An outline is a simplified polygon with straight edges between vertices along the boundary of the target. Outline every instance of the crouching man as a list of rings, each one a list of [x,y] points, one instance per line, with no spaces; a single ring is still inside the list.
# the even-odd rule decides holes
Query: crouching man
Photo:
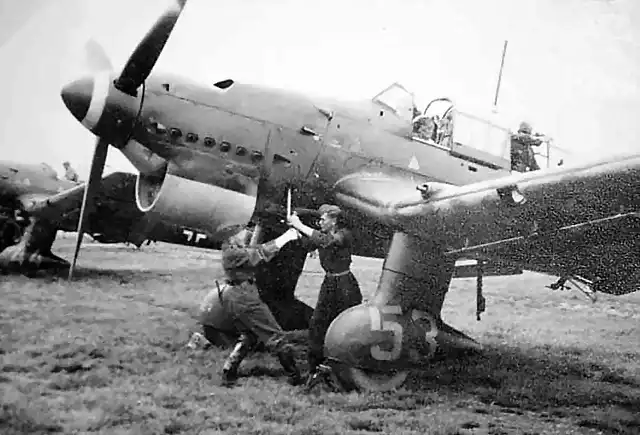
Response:
[[[201,309],[201,321],[207,335],[207,326],[226,332],[221,328],[215,326],[224,324],[233,326],[227,329],[230,337],[236,330],[240,335],[231,353],[224,364],[222,372],[223,384],[229,386],[234,384],[237,379],[239,366],[248,353],[260,342],[278,358],[289,378],[289,383],[296,385],[302,382],[301,375],[296,364],[292,346],[286,342],[285,334],[266,304],[260,299],[259,292],[254,280],[254,274],[257,266],[262,262],[271,260],[285,244],[299,238],[299,234],[295,229],[291,229],[272,241],[255,246],[249,246],[251,231],[242,229],[226,241],[222,247],[222,264],[225,274],[225,282],[213,289],[206,298]]]

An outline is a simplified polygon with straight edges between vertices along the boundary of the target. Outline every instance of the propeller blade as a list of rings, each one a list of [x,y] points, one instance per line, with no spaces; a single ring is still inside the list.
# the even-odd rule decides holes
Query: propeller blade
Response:
[[[106,140],[98,137],[96,144],[90,171],[89,177],[86,184],[84,194],[79,220],[78,222],[77,237],[73,260],[70,266],[69,273],[69,279],[72,278],[83,237],[87,218],[87,214],[93,206],[93,202],[95,194],[101,183],[101,179],[106,160],[109,144]]]
[[[168,8],[162,16],[160,16],[154,25],[140,42],[126,63],[120,75],[115,82],[114,85],[117,89],[129,95],[135,95],[136,91],[142,84],[146,80],[158,59],[185,5],[187,0],[173,0],[172,6]]]
[[[93,73],[104,71],[111,71],[113,68],[109,58],[101,45],[93,39],[89,39],[85,45],[85,52],[87,64]]]

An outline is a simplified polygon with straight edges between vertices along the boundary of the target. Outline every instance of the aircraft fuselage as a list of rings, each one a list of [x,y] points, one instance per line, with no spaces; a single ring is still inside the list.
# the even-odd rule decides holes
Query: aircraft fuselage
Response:
[[[24,196],[33,196],[44,197],[58,193],[77,185],[74,183],[63,179],[59,179],[54,171],[49,167],[45,165],[28,164],[6,161],[8,162],[0,162],[0,198],[12,199]]]
[[[139,114],[131,138],[169,163],[169,171],[172,175],[197,182],[242,192],[247,180],[259,183],[257,209],[270,204],[283,204],[287,188],[291,188],[295,207],[312,208],[333,200],[333,188],[340,178],[359,171],[378,172],[400,178],[416,185],[432,181],[461,185],[508,175],[508,168],[495,169],[454,156],[448,150],[411,139],[411,125],[386,108],[369,101],[349,103],[326,99],[315,100],[289,91],[239,83],[233,83],[224,90],[216,86],[204,87],[173,76],[152,76],[146,83]],[[382,256],[385,250],[371,244],[359,247],[358,252],[364,255]],[[355,231],[383,235],[374,225],[363,225]]]
[[[374,301],[342,312],[332,324],[325,338],[325,356],[346,366],[352,382],[359,386],[376,383],[363,372],[403,369],[407,362],[430,360],[440,347],[475,348],[477,344],[442,321],[440,312],[454,272],[456,256],[446,255],[453,239],[458,250],[476,248],[481,255],[489,237],[502,240],[505,223],[511,224],[521,205],[532,206],[518,191],[518,183],[526,181],[531,189],[527,193],[562,206],[565,194],[571,190],[569,179],[555,195],[540,182],[546,177],[572,178],[548,172],[510,177],[510,131],[487,120],[449,108],[438,116],[414,113],[413,98],[403,87],[393,85],[370,100],[352,103],[306,97],[300,94],[225,80],[205,87],[174,76],[150,74],[186,2],[173,1],[139,43],[119,73],[102,73],[66,85],[60,94],[66,106],[78,120],[98,137],[78,227],[78,240],[70,276],[80,247],[85,211],[91,207],[94,189],[104,168],[108,144],[117,148],[140,170],[135,186],[135,202],[144,217],[144,231],[158,222],[204,232],[221,239],[252,219],[261,219],[270,214],[281,219],[288,191],[292,192],[294,208],[311,208],[334,201],[343,207],[354,231],[354,254],[385,258]],[[601,186],[608,175],[635,181],[637,176],[623,177],[624,167],[614,164],[608,169],[596,168],[583,184]],[[306,252],[300,249],[296,260],[285,264],[294,276],[300,275]],[[430,200],[454,190],[460,195],[445,200],[440,210]],[[492,186],[478,194],[465,194],[463,184],[474,190],[486,181]],[[270,225],[267,219],[265,239],[273,237],[278,225]],[[473,212],[488,231],[474,231]],[[401,372],[385,386],[399,385],[407,372]],[[436,224],[447,233],[456,237],[443,241]],[[498,219],[502,226],[487,222],[483,213]],[[636,200],[636,188],[625,189],[632,202]],[[102,54],[105,70],[111,69],[106,55]],[[465,230],[480,238],[464,237]],[[585,202],[597,197],[585,194]],[[478,307],[482,300],[478,288]]]

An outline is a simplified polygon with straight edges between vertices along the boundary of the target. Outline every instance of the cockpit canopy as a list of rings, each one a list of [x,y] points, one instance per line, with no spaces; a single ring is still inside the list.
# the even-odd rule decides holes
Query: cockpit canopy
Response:
[[[410,126],[412,139],[433,146],[445,149],[453,155],[497,169],[511,169],[511,132],[500,119],[498,112],[482,109],[462,108],[447,97],[432,99],[422,112],[417,108],[413,94],[400,84],[395,82],[371,99],[376,104],[394,113],[401,122],[405,122]],[[549,155],[553,146],[547,143],[546,151],[536,151],[536,156],[546,161],[546,167],[550,165]],[[558,153],[554,149],[554,155]]]
[[[401,120],[412,126],[412,138],[433,145],[445,148],[454,153],[460,153],[473,160],[495,167],[510,168],[510,133],[508,129],[499,126],[491,121],[492,117],[481,118],[466,111],[461,111],[449,98],[437,98],[431,101],[421,113],[416,106],[414,95],[397,81],[373,97],[373,102],[391,111]]]
[[[409,123],[411,123],[415,115],[415,108],[414,95],[408,91],[405,87],[396,82],[372,98],[373,102],[391,111],[399,118]]]
[[[423,112],[413,118],[413,138],[439,147],[448,149],[453,154],[496,168],[510,168],[510,133],[509,129],[498,124],[497,115],[493,113],[483,117],[475,115],[469,110],[462,110],[447,97],[433,99],[426,107]]]

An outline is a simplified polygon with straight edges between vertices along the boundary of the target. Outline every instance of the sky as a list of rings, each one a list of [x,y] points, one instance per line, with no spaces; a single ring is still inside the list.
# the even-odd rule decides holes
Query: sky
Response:
[[[208,85],[225,78],[352,100],[370,98],[396,80],[415,93],[418,104],[424,105],[433,98],[448,96],[464,109],[485,114],[491,112],[504,40],[509,40],[498,104],[498,118],[513,130],[522,119],[531,122],[535,130],[552,136],[556,144],[573,153],[569,159],[578,162],[616,154],[640,152],[640,1],[632,0],[190,0],[153,72],[177,73]],[[132,51],[170,0],[0,0],[0,80],[5,84],[0,102],[0,160],[49,163],[61,173],[61,161],[70,160],[83,178],[88,173],[95,137],[70,115],[60,99],[61,86],[88,73],[83,47],[90,38],[102,45],[118,72]],[[110,150],[107,170],[134,170],[115,149]]]

